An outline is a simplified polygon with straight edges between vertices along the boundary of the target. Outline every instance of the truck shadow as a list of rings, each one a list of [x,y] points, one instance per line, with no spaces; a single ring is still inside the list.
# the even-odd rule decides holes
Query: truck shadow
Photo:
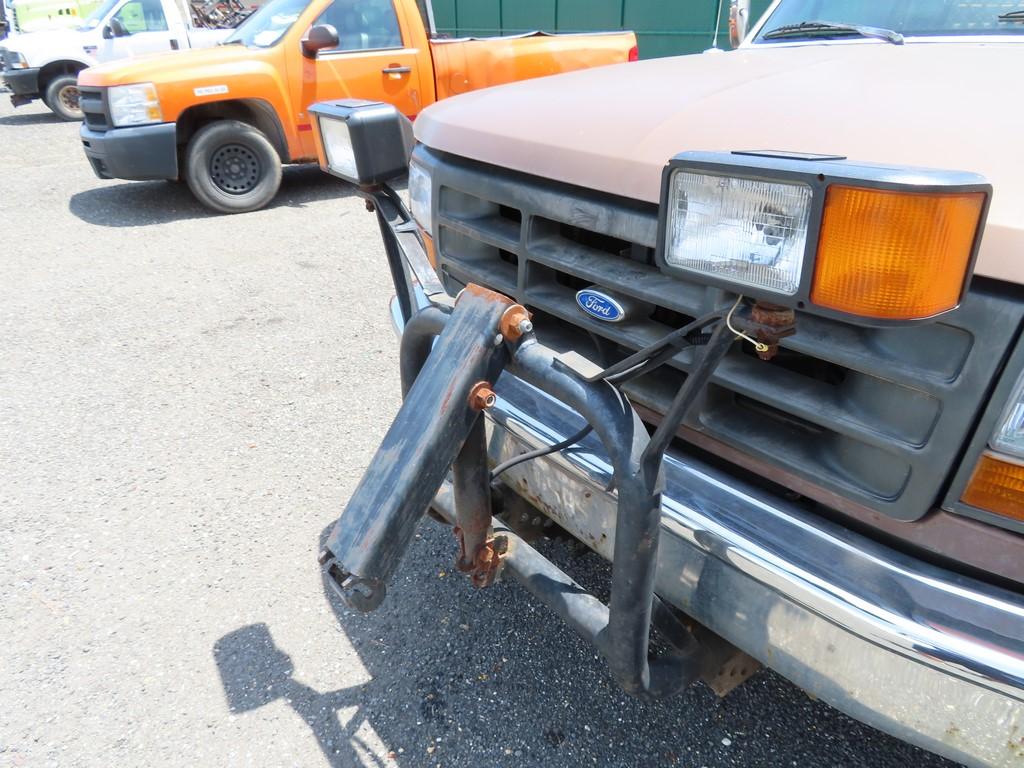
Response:
[[[251,624],[230,632],[215,643],[213,653],[230,713],[243,714],[283,700],[314,733],[327,764],[335,768],[388,765],[404,768],[481,765],[640,766],[813,765],[825,762],[877,767],[913,764],[930,768],[952,765],[850,720],[771,673],[763,672],[721,701],[701,683],[667,702],[640,702],[619,692],[594,652],[514,583],[501,583],[481,592],[448,571],[455,550],[449,529],[423,524],[382,608],[368,616],[349,611],[324,582],[324,595],[345,639],[336,649],[340,661],[358,654],[358,670],[341,673],[367,682],[331,691],[319,691],[297,679],[291,657],[276,645],[268,624]],[[590,588],[608,583],[609,568],[598,558],[555,543],[543,551]]]
[[[0,126],[21,126],[45,124],[58,124],[64,122],[51,112],[47,111],[43,112],[36,112],[8,115],[0,117]]]
[[[147,182],[126,182],[101,186],[74,194],[69,201],[69,212],[88,224],[107,227],[139,227],[178,221],[218,217],[223,215],[208,210],[196,200],[183,182],[151,181]],[[355,193],[351,187],[312,166],[285,167],[279,195],[265,209],[244,215],[255,215],[283,207],[300,207],[320,201],[347,197]]]

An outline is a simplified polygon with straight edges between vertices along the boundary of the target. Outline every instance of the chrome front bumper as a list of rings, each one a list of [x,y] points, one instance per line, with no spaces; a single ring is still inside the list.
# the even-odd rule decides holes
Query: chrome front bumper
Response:
[[[921,562],[800,510],[781,499],[687,457],[668,456],[665,463],[666,478],[657,590],[664,599],[812,694],[853,717],[907,741],[968,765],[1024,767],[1024,597]],[[605,490],[612,474],[599,440],[591,438],[569,452],[529,462],[509,471],[504,478],[515,490],[607,559],[612,553],[616,502]],[[584,426],[578,414],[506,372],[498,379],[498,403],[489,413],[489,452],[495,462],[561,441]],[[392,319],[400,333],[402,316],[393,303]]]

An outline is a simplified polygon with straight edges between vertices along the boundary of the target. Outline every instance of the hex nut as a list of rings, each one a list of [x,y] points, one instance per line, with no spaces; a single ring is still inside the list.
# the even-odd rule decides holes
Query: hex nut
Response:
[[[481,381],[474,385],[470,392],[469,401],[470,407],[478,411],[486,410],[493,407],[496,402],[496,396],[489,382]]]

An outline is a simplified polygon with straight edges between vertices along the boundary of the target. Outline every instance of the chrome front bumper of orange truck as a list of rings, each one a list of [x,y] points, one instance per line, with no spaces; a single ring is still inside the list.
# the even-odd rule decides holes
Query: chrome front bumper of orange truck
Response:
[[[970,765],[1024,766],[1024,597],[925,563],[806,513],[783,500],[692,459],[670,453],[665,460],[665,487],[656,592],[665,600],[809,692],[850,715],[906,741]],[[577,449],[525,463],[507,472],[504,482],[586,544],[610,560],[613,545],[616,499],[607,489],[612,471],[598,439],[590,437]],[[584,422],[571,410],[506,371],[497,382],[498,403],[487,412],[489,459],[499,463],[527,450],[552,445],[579,431]],[[404,326],[398,302],[392,304],[392,319],[399,334]]]

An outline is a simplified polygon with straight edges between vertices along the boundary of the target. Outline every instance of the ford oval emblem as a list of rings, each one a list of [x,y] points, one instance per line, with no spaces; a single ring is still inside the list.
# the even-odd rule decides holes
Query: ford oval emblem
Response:
[[[596,319],[608,322],[620,322],[625,319],[625,312],[622,305],[610,295],[592,288],[587,288],[577,292],[576,299],[578,306],[585,312]]]

